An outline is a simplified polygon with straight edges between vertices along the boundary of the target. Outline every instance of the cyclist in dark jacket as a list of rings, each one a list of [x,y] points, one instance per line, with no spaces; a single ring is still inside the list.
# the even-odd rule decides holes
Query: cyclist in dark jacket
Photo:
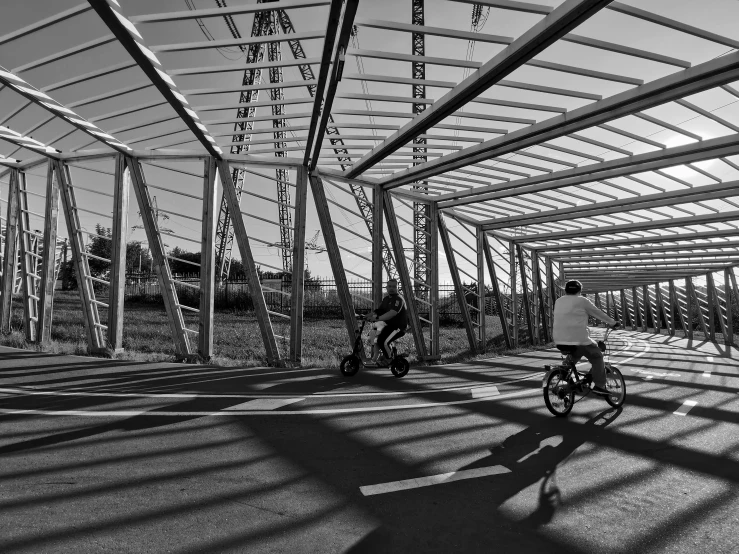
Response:
[[[378,365],[388,365],[391,357],[390,343],[397,338],[400,333],[404,332],[407,326],[407,318],[406,301],[398,292],[398,281],[394,278],[387,281],[387,290],[388,294],[383,299],[379,307],[369,314],[368,321],[382,321],[387,324],[380,332],[377,337],[377,345],[382,351],[385,357],[383,361],[378,361]]]

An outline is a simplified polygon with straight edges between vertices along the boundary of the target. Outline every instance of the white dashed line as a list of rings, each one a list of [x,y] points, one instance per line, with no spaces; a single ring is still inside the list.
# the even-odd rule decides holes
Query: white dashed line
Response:
[[[489,386],[487,387],[483,387],[475,388],[471,389],[471,394],[472,398],[481,398],[494,396],[498,396],[500,393],[496,386]]]
[[[362,486],[360,490],[364,496],[368,496],[418,488],[453,482],[463,480],[508,473],[512,472],[508,468],[499,465],[495,466],[465,470],[418,478],[391,482],[374,485]]]
[[[303,400],[306,398],[298,398],[272,399],[266,398],[268,399],[257,399],[222,409],[225,411],[240,411],[263,410],[267,411],[276,409],[286,405],[292,404]]]
[[[679,409],[672,413],[675,415],[682,416],[688,415],[687,414],[697,403],[696,401],[686,400]]]

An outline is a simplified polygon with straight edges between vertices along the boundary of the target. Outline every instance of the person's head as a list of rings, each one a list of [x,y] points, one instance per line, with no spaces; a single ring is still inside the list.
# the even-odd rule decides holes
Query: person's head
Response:
[[[393,278],[392,278],[387,281],[387,290],[388,294],[397,294],[398,290],[398,283],[397,279]]]
[[[568,295],[576,295],[580,293],[582,289],[582,285],[580,281],[576,280],[569,280],[565,285],[564,291]]]

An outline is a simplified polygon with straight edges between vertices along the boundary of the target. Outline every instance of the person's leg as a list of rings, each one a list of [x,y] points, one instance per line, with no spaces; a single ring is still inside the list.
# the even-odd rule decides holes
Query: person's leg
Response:
[[[382,329],[377,338],[377,342],[379,347],[382,351],[386,359],[389,360],[391,357],[390,343],[395,335],[397,335],[400,331],[395,327],[389,325]]]
[[[592,367],[591,372],[594,385],[604,390],[606,386],[606,380],[605,365],[603,355],[597,345],[592,344],[590,345],[584,345],[579,348],[588,361],[590,362]]]

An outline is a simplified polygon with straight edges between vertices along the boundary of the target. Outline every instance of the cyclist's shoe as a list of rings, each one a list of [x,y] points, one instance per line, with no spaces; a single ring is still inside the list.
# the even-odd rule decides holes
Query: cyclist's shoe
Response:
[[[591,392],[597,395],[604,396],[610,396],[611,393],[604,388],[599,387],[597,386],[593,386],[591,390]]]

